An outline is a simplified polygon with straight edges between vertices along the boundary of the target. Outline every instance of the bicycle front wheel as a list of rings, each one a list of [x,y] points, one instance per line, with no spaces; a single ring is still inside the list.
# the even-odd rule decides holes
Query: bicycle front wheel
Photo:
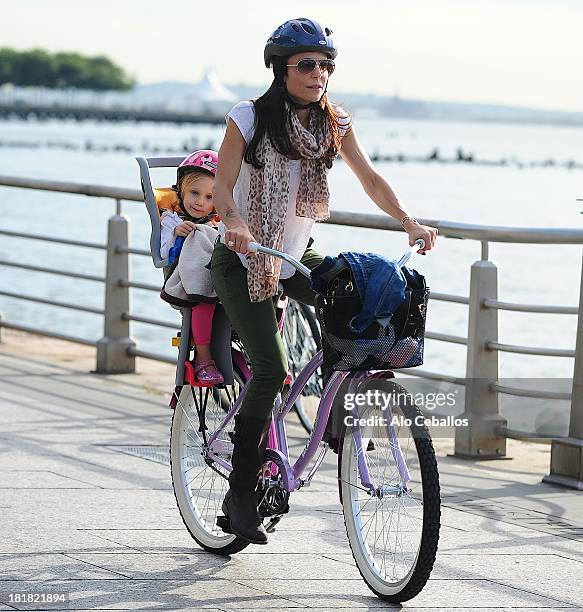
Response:
[[[437,550],[440,525],[440,498],[439,477],[433,445],[426,426],[414,420],[422,412],[412,403],[391,405],[392,415],[382,414],[378,406],[359,407],[359,433],[347,427],[340,445],[339,464],[340,490],[347,534],[355,562],[363,578],[371,590],[381,599],[396,603],[406,601],[417,595],[424,587],[432,570]],[[372,493],[363,487],[358,461],[356,440],[360,432],[363,450],[369,448],[363,453],[374,488]],[[381,393],[406,393],[405,388],[383,379],[377,387]],[[375,390],[371,380],[365,388]]]
[[[171,474],[176,501],[185,526],[193,538],[202,548],[218,554],[229,555],[242,550],[250,543],[234,535],[224,533],[217,525],[217,517],[222,514],[221,506],[228,487],[228,470],[207,455],[209,438],[220,426],[244,386],[245,380],[235,367],[234,384],[218,388],[202,388],[185,385],[180,393],[172,421],[170,441]],[[233,431],[235,420],[231,420],[213,444],[214,452],[227,463],[231,461],[233,446],[229,433]]]

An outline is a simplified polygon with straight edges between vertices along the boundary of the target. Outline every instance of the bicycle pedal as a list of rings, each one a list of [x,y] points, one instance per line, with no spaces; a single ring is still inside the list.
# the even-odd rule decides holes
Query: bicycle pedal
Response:
[[[272,533],[274,532],[277,525],[281,520],[282,516],[277,516],[273,518],[265,525],[265,529],[267,533]]]
[[[231,529],[230,519],[228,517],[224,516],[218,516],[216,522],[218,527],[219,527],[226,533],[231,534],[233,533]]]

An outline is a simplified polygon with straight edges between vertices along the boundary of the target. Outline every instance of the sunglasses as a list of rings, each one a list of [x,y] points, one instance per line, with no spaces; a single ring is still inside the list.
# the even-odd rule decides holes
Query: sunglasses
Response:
[[[335,66],[335,61],[328,59],[323,59],[319,60],[315,59],[302,59],[296,64],[291,64],[286,67],[296,67],[298,71],[302,74],[309,74],[313,72],[317,64],[322,72],[326,72],[330,75],[334,72]]]

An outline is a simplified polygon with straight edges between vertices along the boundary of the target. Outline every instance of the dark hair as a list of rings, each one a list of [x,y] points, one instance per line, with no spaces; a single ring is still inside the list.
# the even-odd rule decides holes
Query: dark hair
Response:
[[[272,60],[274,79],[268,90],[261,96],[253,101],[255,111],[254,134],[245,151],[244,160],[258,169],[264,167],[257,155],[258,146],[265,134],[269,137],[274,147],[281,154],[291,158],[293,150],[287,130],[292,110],[291,106],[287,109],[285,102],[290,99],[285,86],[284,78],[287,68],[285,64],[289,58],[274,56]],[[328,93],[324,93],[319,102],[311,105],[311,112],[317,112],[317,119],[316,128],[317,132],[323,132],[327,122],[332,137],[329,149],[325,154],[326,165],[330,168],[340,148],[341,137],[339,128],[344,127],[339,121],[342,116],[337,111],[328,98]]]

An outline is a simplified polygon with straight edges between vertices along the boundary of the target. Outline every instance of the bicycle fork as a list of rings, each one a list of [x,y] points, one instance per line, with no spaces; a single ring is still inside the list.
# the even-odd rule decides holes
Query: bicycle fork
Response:
[[[372,496],[381,498],[387,496],[399,496],[408,491],[407,485],[411,481],[411,477],[393,421],[393,416],[389,406],[387,410],[388,414],[382,416],[384,429],[388,439],[392,455],[398,470],[400,478],[400,483],[392,485],[381,483],[376,483],[370,472],[362,436],[358,406],[353,406],[354,416],[351,425],[351,431],[354,440],[361,486]]]

